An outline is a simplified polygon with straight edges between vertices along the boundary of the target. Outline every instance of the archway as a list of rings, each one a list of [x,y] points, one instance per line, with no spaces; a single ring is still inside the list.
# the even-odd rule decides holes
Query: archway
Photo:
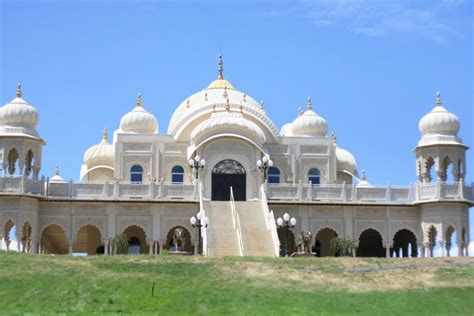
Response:
[[[333,229],[329,228],[322,228],[317,234],[315,240],[314,249],[315,247],[316,256],[321,257],[331,256],[335,256],[335,252],[331,249],[330,245],[330,241],[334,238],[338,236],[336,232]]]
[[[73,253],[87,253],[87,255],[93,255],[97,254],[97,250],[102,244],[102,238],[101,234],[99,230],[96,226],[88,224],[81,227],[77,233],[75,242],[73,248]]]
[[[286,228],[280,227],[277,229],[277,233],[280,243],[280,256],[284,257],[286,254],[287,247],[286,238]],[[289,229],[288,232],[288,254],[289,256],[294,252],[297,250],[296,247],[295,237],[293,232]]]
[[[177,251],[193,252],[194,250],[194,246],[191,240],[191,235],[190,233],[185,227],[181,226],[175,226],[168,231],[166,239],[166,244],[164,245],[166,249],[172,252]],[[176,229],[182,229],[184,234],[183,233],[184,243],[184,248],[176,249],[174,242],[173,236]]]
[[[126,228],[123,232],[123,234],[127,236],[129,240],[129,254],[147,254],[148,252],[148,246],[146,240],[146,235],[144,230],[139,226],[135,225],[131,225]]]
[[[66,237],[66,233],[62,227],[56,224],[50,224],[42,231],[40,245],[41,253],[60,254],[68,254],[69,250],[69,243]]]
[[[212,170],[212,200],[225,201],[230,200],[230,187],[232,187],[235,201],[246,201],[246,172],[244,167],[239,162],[230,159],[226,159],[216,164]]]
[[[382,237],[378,231],[374,229],[369,228],[361,233],[359,237],[359,244],[357,250],[357,257],[385,257],[385,249],[383,246]]]
[[[400,256],[400,250],[403,257],[417,257],[418,253],[417,248],[417,242],[415,234],[411,231],[407,229],[401,229],[394,235],[393,242],[393,246],[392,250],[395,252],[396,256]],[[411,251],[408,250],[411,248]]]
[[[3,233],[1,237],[5,247],[5,250],[8,251],[12,250],[11,246],[12,240],[12,238],[16,232],[16,226],[12,219],[8,219],[5,223],[3,227]]]
[[[454,227],[451,225],[447,227],[445,236],[445,240],[446,244],[445,243],[447,257],[449,257],[451,256],[451,252],[450,251],[452,247],[453,243],[453,240],[455,243],[456,238],[455,234],[456,234]]]
[[[28,254],[31,250],[31,242],[32,230],[32,226],[30,222],[28,221],[27,221],[23,224],[22,231],[22,235],[21,239],[22,247],[22,252],[27,252]]]

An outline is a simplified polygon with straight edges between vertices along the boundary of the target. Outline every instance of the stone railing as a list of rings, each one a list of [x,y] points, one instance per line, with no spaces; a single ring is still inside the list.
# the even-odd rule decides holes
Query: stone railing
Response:
[[[443,200],[474,200],[474,184],[469,185],[461,182],[448,183],[438,182],[436,183],[419,183],[407,186],[393,186],[389,185],[383,186],[360,187],[350,184],[319,185],[299,184],[267,184],[266,193],[268,201],[299,202],[310,202],[365,203],[410,204],[428,201]],[[98,199],[115,200],[182,200],[199,201],[199,194],[196,183],[169,183],[163,182],[133,183],[121,181],[101,182],[50,182],[43,180],[38,180],[22,177],[0,177],[0,195],[33,195],[59,199],[75,199],[94,200]]]
[[[270,201],[286,201],[309,202],[315,201],[332,202],[365,203],[406,204],[436,200],[468,200],[472,201],[474,197],[474,184],[467,185],[460,182],[450,183],[439,183],[416,184],[407,186],[393,186],[389,185],[383,186],[359,187],[352,185],[339,184],[329,185],[291,184],[267,184],[267,199]]]

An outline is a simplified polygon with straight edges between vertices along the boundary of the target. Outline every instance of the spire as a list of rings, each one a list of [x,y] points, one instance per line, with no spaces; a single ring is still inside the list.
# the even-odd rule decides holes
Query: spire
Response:
[[[138,93],[137,101],[136,106],[141,107],[142,107],[142,97],[141,93]]]
[[[22,88],[21,81],[18,81],[17,89],[16,94],[17,97],[20,98],[22,97]]]
[[[309,96],[307,99],[307,110],[312,110],[311,98]]]
[[[56,163],[55,170],[55,175],[58,176],[60,175],[60,170],[59,165],[60,164]]]
[[[303,108],[300,106],[298,109],[298,116],[301,116],[303,113]]]
[[[219,55],[218,68],[218,79],[222,80],[223,78],[224,80],[223,73],[223,59],[222,54]]]
[[[367,178],[366,179],[366,174],[365,170],[362,170],[361,180],[366,180]]]
[[[102,138],[103,138],[102,142],[105,143],[107,143],[108,139],[108,135],[107,128],[104,128],[103,130],[103,134]]]
[[[264,108],[264,102],[262,99],[260,102],[260,108],[263,112]]]
[[[332,135],[331,135],[334,141],[334,143],[337,143],[337,136],[335,132],[332,132]]]
[[[440,96],[440,92],[438,92],[440,91],[436,92],[436,105],[438,106],[442,106],[442,102]]]

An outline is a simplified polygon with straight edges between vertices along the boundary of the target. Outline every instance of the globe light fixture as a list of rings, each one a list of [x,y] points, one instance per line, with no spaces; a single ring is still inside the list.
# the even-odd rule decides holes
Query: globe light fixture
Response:
[[[201,169],[205,167],[205,163],[206,163],[205,159],[203,159],[198,155],[197,155],[193,158],[191,158],[188,162],[189,166],[193,169],[195,170],[195,179],[198,179],[199,175],[199,169]]]
[[[197,245],[195,249],[194,255],[196,256],[201,255],[201,242],[202,244],[201,228],[205,228],[207,227],[209,223],[209,219],[207,216],[203,216],[204,211],[200,210],[196,215],[197,216],[193,216],[190,218],[190,222],[193,228],[197,229],[198,238],[197,239]]]
[[[273,162],[268,155],[264,155],[263,157],[256,162],[258,168],[263,172],[264,178],[264,183],[267,179],[267,170],[273,166]]]

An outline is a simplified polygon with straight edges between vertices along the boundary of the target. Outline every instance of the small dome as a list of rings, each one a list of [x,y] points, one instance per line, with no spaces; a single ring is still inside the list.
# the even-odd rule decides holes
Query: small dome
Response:
[[[39,116],[38,112],[34,107],[30,105],[22,98],[21,83],[19,83],[18,86],[16,97],[9,103],[0,108],[0,125],[4,125],[24,127],[30,129],[35,129],[39,122]]]
[[[50,183],[64,183],[66,182],[60,175],[60,171],[58,163],[57,165],[56,163],[55,174],[50,180]]]
[[[120,122],[120,128],[122,132],[133,133],[142,133],[153,134],[157,132],[158,128],[158,123],[154,115],[145,110],[142,106],[141,96],[139,94],[136,107],[131,111],[123,116]]]
[[[312,136],[323,137],[327,134],[328,127],[327,123],[324,118],[312,111],[311,100],[312,99],[308,98],[307,110],[293,121],[292,126],[293,124],[292,131],[294,136]]]
[[[84,154],[83,163],[89,167],[100,165],[104,165],[109,166],[113,168],[115,159],[114,146],[108,143],[107,140],[108,135],[106,129],[104,129],[103,138],[101,142],[89,148]]]
[[[202,122],[194,128],[191,134],[191,140],[194,140],[202,134],[222,129],[229,132],[229,129],[234,128],[239,131],[248,132],[253,136],[258,138],[260,142],[265,142],[266,138],[265,135],[258,125],[251,121],[246,119],[245,118],[242,113],[238,112],[222,111],[213,113],[210,118]]]
[[[460,123],[458,117],[452,113],[448,112],[442,105],[439,92],[438,92],[436,96],[436,105],[432,111],[427,114],[420,120],[419,125],[419,129],[422,135],[432,134],[436,134],[449,135],[456,136],[460,129]]]
[[[367,181],[365,170],[363,170],[362,173],[362,175],[359,182],[356,186],[358,188],[370,188],[374,187]]]
[[[357,167],[356,165],[356,161],[353,155],[348,151],[344,149],[340,148],[336,146],[336,149],[335,154],[336,152],[337,171],[347,171],[354,175],[356,174]]]
[[[292,123],[288,123],[284,125],[283,126],[280,131],[280,135],[283,136],[293,136],[293,130],[292,132],[293,127]]]

